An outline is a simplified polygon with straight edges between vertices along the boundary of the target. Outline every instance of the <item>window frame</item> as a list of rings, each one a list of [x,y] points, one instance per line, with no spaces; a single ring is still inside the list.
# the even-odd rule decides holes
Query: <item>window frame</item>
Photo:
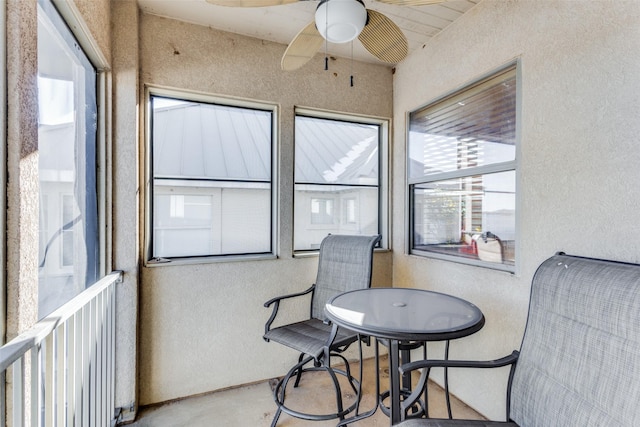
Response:
[[[378,206],[378,232],[382,237],[375,250],[387,250],[390,246],[390,229],[389,176],[390,164],[389,145],[391,129],[391,119],[382,117],[364,115],[297,106],[294,110],[294,119],[293,123],[295,135],[295,121],[297,117],[304,117],[313,119],[330,120],[352,123],[378,126],[379,130],[378,139]],[[291,239],[294,257],[318,254],[319,249],[295,250],[295,226],[294,224]],[[293,200],[292,220],[295,225],[295,187],[297,183],[295,179],[295,157],[296,143],[294,134],[294,160],[293,167],[294,171],[292,196]],[[334,209],[339,209],[339,219],[345,216],[342,210],[341,199],[334,199]]]
[[[226,96],[149,84],[144,87],[144,152],[143,165],[145,178],[143,215],[144,221],[144,265],[148,267],[174,265],[212,263],[240,261],[247,261],[259,259],[273,259],[277,258],[278,214],[278,137],[279,105],[269,102]],[[180,257],[153,257],[154,223],[153,211],[154,207],[153,144],[152,138],[153,128],[153,116],[151,101],[152,96],[231,107],[251,109],[269,112],[271,116],[271,173],[269,185],[270,189],[270,250],[263,253],[229,254],[195,255]]]
[[[405,251],[408,255],[448,261],[517,274],[520,270],[520,220],[520,170],[519,163],[521,148],[521,72],[520,60],[515,60],[451,91],[406,113],[405,177],[406,181],[405,192],[406,208],[405,236],[407,236]],[[497,263],[418,249],[414,249],[414,188],[419,185],[470,177],[512,171],[515,175],[515,244],[514,265]],[[459,97],[467,96],[471,92],[511,72],[515,78],[515,152],[513,160],[493,163],[464,169],[460,169],[427,175],[415,178],[411,177],[409,167],[411,114],[447,102],[453,102]]]

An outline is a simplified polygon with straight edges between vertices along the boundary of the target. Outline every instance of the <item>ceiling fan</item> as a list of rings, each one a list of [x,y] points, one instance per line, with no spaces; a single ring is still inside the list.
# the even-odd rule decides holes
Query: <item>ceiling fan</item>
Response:
[[[346,43],[358,38],[368,52],[380,60],[389,63],[396,63],[404,59],[408,52],[408,41],[398,26],[390,19],[380,12],[366,8],[363,0],[321,0],[315,12],[315,19],[300,31],[290,43],[284,54],[281,64],[282,69],[288,71],[298,69],[309,61],[318,51],[326,41],[333,43]],[[282,5],[314,0],[206,0],[215,5],[235,7],[260,7]],[[440,3],[447,0],[376,0],[384,3],[403,6],[419,6]]]

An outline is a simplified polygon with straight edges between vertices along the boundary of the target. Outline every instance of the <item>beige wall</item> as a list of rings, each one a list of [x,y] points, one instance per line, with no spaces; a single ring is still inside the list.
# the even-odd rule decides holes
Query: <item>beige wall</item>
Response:
[[[116,319],[117,323],[116,362],[116,407],[123,408],[121,421],[131,420],[135,414],[137,401],[138,347],[138,334],[139,278],[139,213],[138,209],[140,181],[138,165],[138,72],[139,68],[138,49],[138,9],[135,0],[113,0],[111,4],[111,22],[113,70],[112,75],[112,95],[113,99],[112,118],[112,146],[111,155],[115,167],[111,170],[113,183],[112,197],[113,219],[111,236],[113,243],[113,268],[124,271],[123,283],[118,285]]]
[[[20,1],[14,0],[6,2],[7,12],[6,18],[7,62],[6,76],[7,86],[7,140],[6,157],[7,161],[6,266],[6,303],[7,309],[6,340],[10,340],[33,325],[37,319],[38,299],[38,191],[39,187],[38,178],[37,130],[38,112],[36,79],[37,75],[37,1]]]
[[[107,0],[74,0],[71,2],[64,0],[53,0],[60,10],[63,4],[67,3],[66,7],[83,19],[80,21],[86,30],[86,33],[91,35],[91,42],[95,47],[104,57],[106,63],[111,65],[111,29],[110,25],[111,11],[111,2]]]
[[[293,136],[294,105],[384,117],[392,116],[392,71],[386,67],[354,63],[356,87],[349,87],[350,61],[342,59],[331,61],[330,71],[324,71],[324,58],[319,56],[300,70],[293,72],[280,71],[280,60],[286,46],[218,31],[203,27],[143,14],[140,23],[141,83],[173,87],[220,95],[246,98],[279,104],[278,231],[279,259],[272,260],[143,267],[140,293],[139,388],[141,405],[163,401],[282,375],[298,359],[295,352],[278,345],[265,343],[261,337],[270,312],[262,304],[271,297],[305,289],[314,281],[318,258],[292,258]],[[375,257],[374,284],[391,284],[391,253],[377,253]],[[308,315],[308,306],[293,308],[298,315]]]
[[[485,0],[398,67],[394,79],[394,244],[394,285],[426,288],[458,295],[477,304],[486,315],[486,326],[477,335],[452,343],[451,358],[492,358],[505,355],[519,347],[525,322],[531,280],[537,266],[556,251],[585,256],[610,258],[633,262],[640,262],[640,226],[638,219],[640,168],[638,97],[640,88],[640,19],[640,3],[636,1],[607,2],[597,1],[507,1]],[[402,254],[405,246],[405,113],[514,60],[520,60],[520,133],[518,191],[518,221],[519,233],[518,270],[515,275],[443,261],[425,259]],[[491,418],[504,417],[503,374],[498,382],[488,370],[471,375],[468,371],[451,377],[454,393]],[[486,386],[490,392],[478,394],[476,390]]]

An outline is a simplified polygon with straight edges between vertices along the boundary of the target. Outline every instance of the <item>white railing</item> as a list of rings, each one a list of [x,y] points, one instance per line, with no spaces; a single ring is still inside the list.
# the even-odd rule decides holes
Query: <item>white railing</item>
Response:
[[[25,332],[0,348],[0,412],[2,426],[48,426],[108,427],[114,419],[115,318],[116,284],[122,280],[122,272],[113,272],[105,277]]]

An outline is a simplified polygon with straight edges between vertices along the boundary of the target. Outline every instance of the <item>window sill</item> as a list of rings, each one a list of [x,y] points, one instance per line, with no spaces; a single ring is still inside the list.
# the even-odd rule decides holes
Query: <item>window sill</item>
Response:
[[[202,264],[228,263],[233,262],[253,261],[272,260],[279,258],[274,254],[255,254],[251,255],[237,255],[215,256],[190,257],[186,258],[155,258],[144,261],[144,267],[153,268],[181,265]]]
[[[516,271],[515,265],[495,263],[457,256],[444,254],[430,251],[423,251],[412,249],[408,255],[410,256],[423,259],[433,259],[452,262],[460,264],[464,264],[476,267],[491,269],[496,271],[500,271],[514,275],[515,275]]]

